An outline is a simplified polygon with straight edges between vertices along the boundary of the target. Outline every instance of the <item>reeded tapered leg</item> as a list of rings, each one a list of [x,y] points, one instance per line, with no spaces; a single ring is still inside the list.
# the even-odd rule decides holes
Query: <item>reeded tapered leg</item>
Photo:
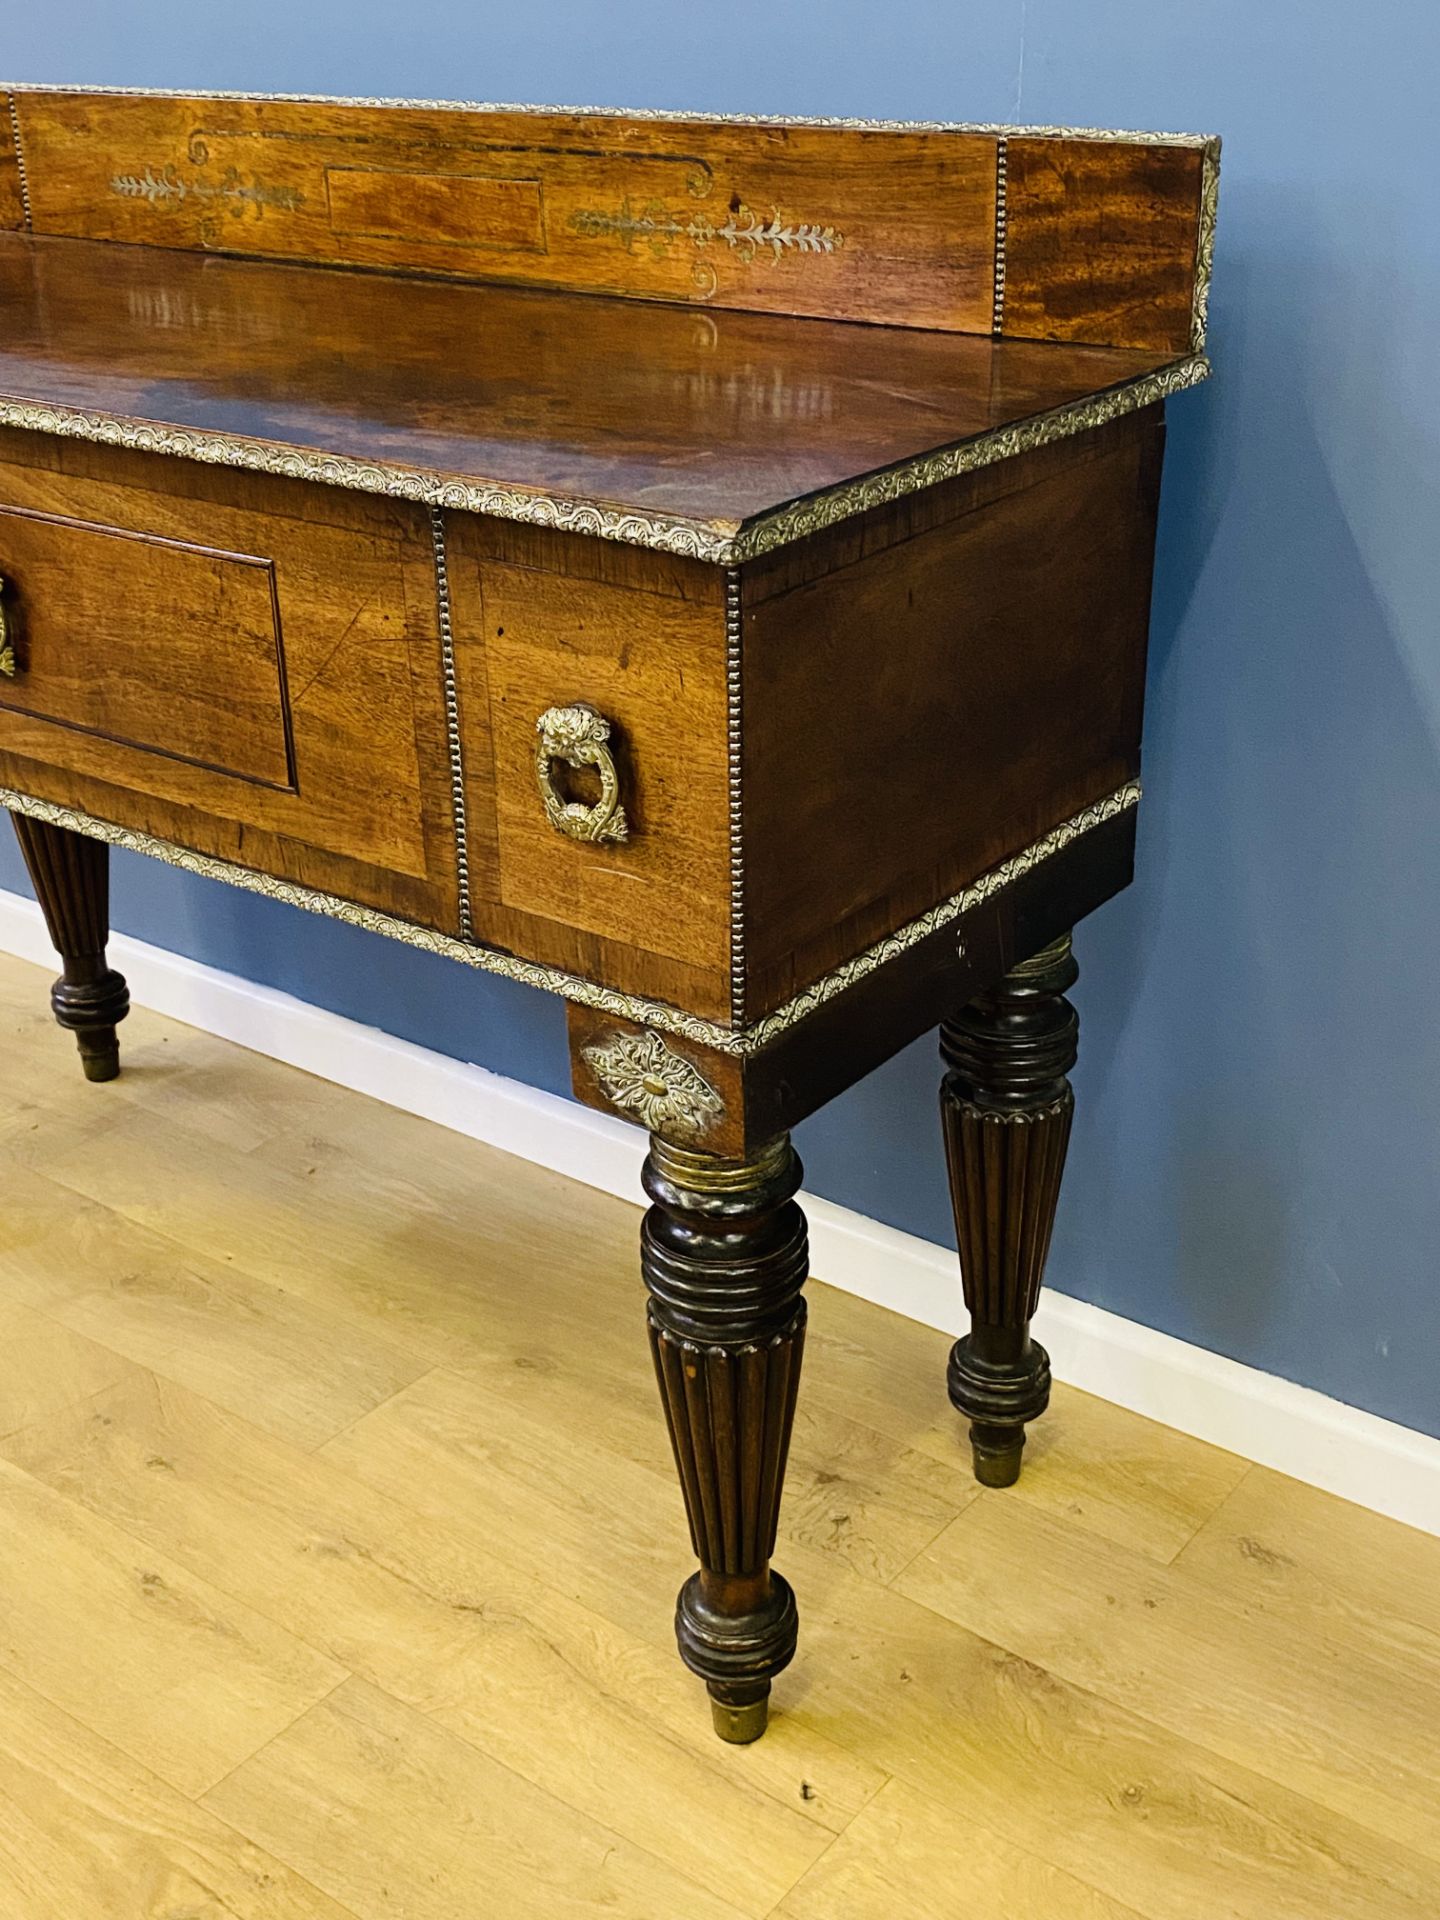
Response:
[[[795,1654],[798,1620],[793,1591],[770,1567],[799,1378],[806,1319],[802,1288],[809,1269],[806,1221],[793,1197],[801,1181],[801,1166],[785,1135],[742,1163],[671,1145],[653,1135],[642,1181],[653,1203],[642,1225],[642,1268],[649,1292],[648,1321],[653,1355],[700,1570],[681,1587],[675,1620],[681,1658],[708,1686],[717,1734],[736,1744],[756,1739],[765,1729],[771,1682]]]
[[[63,972],[52,988],[51,1003],[58,1024],[75,1034],[85,1075],[91,1082],[114,1079],[120,1070],[116,1026],[129,1010],[129,993],[122,975],[107,967],[105,949],[108,936],[108,846],[103,842],[15,813],[11,818],[53,942],[62,959]]]
[[[950,1401],[969,1419],[976,1477],[986,1486],[1009,1486],[1019,1477],[1026,1424],[1044,1412],[1051,1392],[1048,1355],[1029,1335],[1048,1254],[1072,1121],[1073,1096],[1066,1074],[1077,1058],[1078,1016],[1063,993],[1078,977],[1068,935],[1016,968],[942,1027],[941,1052],[949,1068],[941,1088],[941,1111],[970,1333],[952,1349],[947,1378]]]

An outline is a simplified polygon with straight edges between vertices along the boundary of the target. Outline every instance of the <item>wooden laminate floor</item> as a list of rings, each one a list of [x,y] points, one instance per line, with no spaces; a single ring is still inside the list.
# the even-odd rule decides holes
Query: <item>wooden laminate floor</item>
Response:
[[[0,960],[6,1085],[0,1130],[0,1908],[4,1920],[737,1920],[1434,1920],[1440,1908],[1440,1544],[1075,1392],[1059,1392],[1015,1492],[978,1493],[943,1388],[944,1338],[819,1285],[778,1559],[800,1594],[803,1640],[763,1742],[737,1750],[712,1739],[702,1692],[672,1653],[672,1594],[690,1563],[641,1328],[634,1209],[142,1011],[123,1030],[125,1077],[91,1088],[47,1017],[44,973]]]

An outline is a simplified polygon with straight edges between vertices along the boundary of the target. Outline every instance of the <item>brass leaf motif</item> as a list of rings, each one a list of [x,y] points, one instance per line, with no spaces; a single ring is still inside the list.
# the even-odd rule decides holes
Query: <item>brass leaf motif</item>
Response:
[[[648,1029],[637,1035],[620,1034],[583,1048],[583,1056],[610,1102],[623,1111],[635,1115],[650,1132],[665,1132],[695,1138],[703,1135],[724,1115],[724,1102],[702,1074],[687,1060],[666,1045],[659,1034]]]

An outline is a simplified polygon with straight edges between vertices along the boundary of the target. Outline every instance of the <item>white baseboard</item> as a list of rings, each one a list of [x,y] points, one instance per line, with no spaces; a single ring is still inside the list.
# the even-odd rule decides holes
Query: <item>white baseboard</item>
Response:
[[[1057,1378],[1150,1418],[1431,1533],[1440,1534],[1440,1441],[1049,1289],[1035,1324]],[[117,934],[109,949],[138,1003],[633,1202],[638,1200],[644,1137],[638,1130],[573,1103],[442,1055],[144,942]],[[956,1332],[961,1315],[954,1253],[813,1195],[806,1195],[815,1274],[830,1284],[933,1327]],[[53,968],[54,954],[35,903],[0,889],[0,950]]]

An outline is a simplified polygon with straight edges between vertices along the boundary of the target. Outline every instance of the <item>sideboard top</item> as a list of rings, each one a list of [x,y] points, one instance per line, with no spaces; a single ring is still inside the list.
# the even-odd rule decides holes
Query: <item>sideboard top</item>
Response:
[[[671,116],[599,111],[11,87],[0,122],[0,421],[567,527],[730,564],[913,489],[1140,407],[1205,377],[1204,319],[1214,221],[1217,143],[1199,136]]]

